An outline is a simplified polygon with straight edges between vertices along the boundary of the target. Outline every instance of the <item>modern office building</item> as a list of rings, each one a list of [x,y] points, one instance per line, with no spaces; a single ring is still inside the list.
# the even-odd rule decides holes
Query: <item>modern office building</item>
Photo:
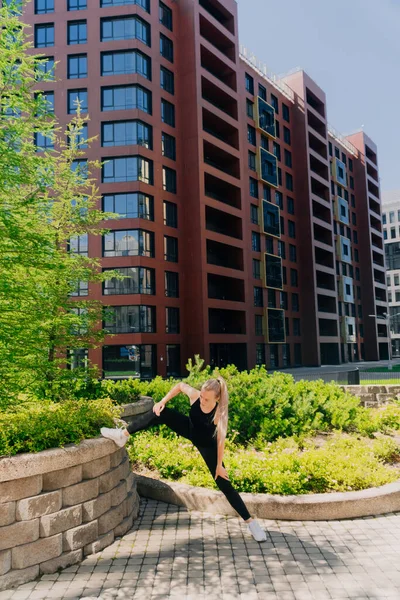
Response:
[[[388,299],[389,309],[387,317],[387,323],[390,329],[392,350],[392,357],[400,358],[400,191],[396,191],[386,192],[382,194],[382,213],[383,233],[385,249],[386,274],[388,293]]]
[[[102,349],[90,351],[91,360],[103,367],[105,376],[130,373],[142,376],[183,374],[187,358],[199,354],[214,365],[233,363],[242,369],[265,363],[270,368],[341,363],[361,359],[374,360],[388,356],[387,329],[368,314],[383,314],[387,309],[380,199],[376,145],[362,132],[343,138],[328,126],[325,94],[303,70],[278,79],[239,45],[237,4],[232,0],[37,0],[27,5],[25,20],[32,25],[36,49],[58,63],[56,82],[43,85],[62,126],[69,121],[77,97],[90,116],[86,134],[99,137],[87,150],[87,158],[107,161],[98,180],[104,209],[117,212],[121,218],[107,223],[111,231],[103,238],[75,240],[75,250],[101,258],[102,269],[118,268],[127,278],[122,281],[110,279],[104,286],[83,284],[80,292],[112,306],[116,319],[106,324],[111,333]]]

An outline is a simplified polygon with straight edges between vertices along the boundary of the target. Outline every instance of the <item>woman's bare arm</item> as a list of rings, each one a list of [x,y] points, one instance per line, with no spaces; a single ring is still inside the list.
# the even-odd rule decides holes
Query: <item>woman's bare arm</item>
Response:
[[[192,404],[200,397],[200,392],[196,389],[183,382],[180,382],[171,389],[166,395],[163,400],[167,402],[180,393],[184,393],[188,396],[190,400],[190,404]]]

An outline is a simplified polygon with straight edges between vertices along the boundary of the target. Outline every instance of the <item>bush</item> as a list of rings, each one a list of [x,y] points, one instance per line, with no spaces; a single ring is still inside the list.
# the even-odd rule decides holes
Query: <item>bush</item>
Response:
[[[56,403],[46,402],[25,404],[17,407],[12,411],[0,412],[0,456],[13,455],[23,452],[38,452],[50,448],[62,447],[71,443],[77,444],[86,439],[99,436],[99,429],[103,426],[114,427],[113,418],[119,416],[119,409],[109,400],[104,399],[91,401],[83,400],[73,400]]]
[[[253,448],[240,448],[231,443],[226,444],[225,461],[232,483],[242,492],[279,494],[284,495],[359,490],[381,485],[397,480],[399,476],[398,470],[386,464],[399,452],[396,443],[390,439],[376,440],[371,443],[367,440],[351,435],[343,437],[336,433],[323,447],[318,448],[311,439],[303,440],[302,448],[293,438],[280,439],[267,445],[263,451],[257,451]],[[216,489],[216,485],[200,455],[191,443],[176,436],[166,438],[163,434],[147,431],[136,434],[129,443],[128,452],[136,470],[150,469],[158,477],[205,487]]]

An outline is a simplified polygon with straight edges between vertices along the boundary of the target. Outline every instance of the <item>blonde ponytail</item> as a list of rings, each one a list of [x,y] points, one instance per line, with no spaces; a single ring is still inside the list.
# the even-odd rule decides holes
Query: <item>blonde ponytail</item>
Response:
[[[214,424],[217,426],[215,434],[219,433],[221,439],[225,439],[227,434],[228,422],[228,411],[229,397],[226,382],[220,375],[215,379],[211,379],[205,382],[202,387],[205,391],[213,391],[218,399],[218,404],[214,419]]]

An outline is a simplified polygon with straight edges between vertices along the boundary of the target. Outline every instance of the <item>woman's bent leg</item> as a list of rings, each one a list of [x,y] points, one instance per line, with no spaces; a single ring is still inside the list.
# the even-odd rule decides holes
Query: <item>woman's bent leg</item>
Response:
[[[191,439],[191,432],[190,421],[188,417],[173,409],[168,408],[164,408],[159,417],[154,413],[152,409],[141,415],[134,416],[134,421],[128,426],[127,431],[131,434],[141,430],[144,430],[154,425],[165,424],[173,431],[179,435],[188,439]]]
[[[243,500],[230,481],[218,476],[216,480],[216,483],[218,487],[223,493],[231,505],[245,521],[249,520],[251,516]],[[215,478],[217,463],[217,445],[205,448],[203,447],[198,447],[198,449],[206,463],[213,478]]]

